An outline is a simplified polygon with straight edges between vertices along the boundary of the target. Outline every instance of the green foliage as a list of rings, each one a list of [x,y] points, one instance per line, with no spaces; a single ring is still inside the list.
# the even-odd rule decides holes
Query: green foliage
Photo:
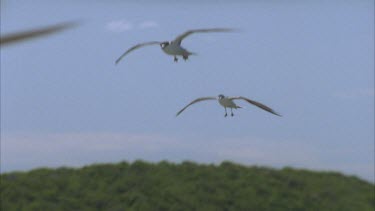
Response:
[[[78,169],[65,168],[53,169],[38,169],[25,173],[17,172],[1,174],[1,210],[114,210],[203,210],[207,211],[226,210],[276,210],[321,210],[338,210],[342,211],[351,210],[371,211],[375,210],[374,184],[363,181],[355,177],[350,177],[330,172],[316,172],[286,168],[279,170],[261,167],[248,167],[224,161],[221,165],[205,165],[188,162],[176,164],[163,161],[155,164],[137,161],[131,164],[124,162],[117,164],[104,164],[88,166]]]

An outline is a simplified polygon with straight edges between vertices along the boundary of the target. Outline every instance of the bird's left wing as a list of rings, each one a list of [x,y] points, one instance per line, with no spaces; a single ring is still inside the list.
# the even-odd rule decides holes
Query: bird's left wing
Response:
[[[141,43],[134,46],[130,48],[119,57],[115,62],[115,64],[118,64],[124,56],[125,56],[132,51],[145,46],[159,44],[161,43],[157,41],[151,41],[149,42]]]
[[[254,105],[258,107],[275,115],[280,116],[282,116],[269,107],[263,104],[258,102],[241,96],[236,96],[238,97],[230,97],[229,99],[235,100],[237,99],[241,99],[247,101],[249,103]]]
[[[173,42],[177,42],[180,45],[183,39],[190,35],[194,33],[200,33],[217,32],[229,32],[233,31],[233,29],[227,28],[212,28],[210,29],[201,29],[189,30],[178,36],[177,36]]]
[[[218,98],[214,97],[200,97],[202,98],[198,98],[194,100],[187,105],[176,114],[176,116],[177,116],[183,112],[186,108],[193,104],[201,101],[210,100],[215,100]]]

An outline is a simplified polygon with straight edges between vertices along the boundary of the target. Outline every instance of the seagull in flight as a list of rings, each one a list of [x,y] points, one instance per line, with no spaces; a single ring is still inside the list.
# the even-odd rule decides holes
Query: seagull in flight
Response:
[[[180,115],[183,111],[191,105],[196,103],[199,102],[207,100],[218,100],[219,104],[225,108],[225,115],[223,116],[227,117],[227,108],[231,108],[231,116],[234,116],[232,108],[233,109],[241,108],[241,107],[235,104],[233,100],[243,100],[264,110],[278,116],[282,116],[281,115],[277,113],[272,109],[265,105],[256,101],[240,96],[232,97],[225,96],[221,94],[217,96],[219,97],[204,97],[198,98],[194,100],[187,105],[176,114],[176,116]]]
[[[153,45],[160,45],[161,48],[166,54],[174,56],[174,61],[177,62],[178,60],[177,56],[182,56],[182,58],[186,61],[190,55],[194,55],[195,53],[190,52],[181,46],[181,43],[183,39],[190,35],[194,33],[198,33],[219,32],[229,32],[234,30],[227,28],[212,28],[210,29],[201,29],[189,30],[178,36],[172,41],[163,41],[165,42],[154,41],[146,42],[138,44],[130,48],[124,53],[116,60],[115,64],[118,64],[126,55],[132,51],[142,47]]]

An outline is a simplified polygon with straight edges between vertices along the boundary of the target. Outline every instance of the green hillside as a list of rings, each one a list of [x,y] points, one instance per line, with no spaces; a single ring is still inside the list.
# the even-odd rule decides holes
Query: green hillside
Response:
[[[325,172],[316,172],[286,168],[279,170],[261,167],[248,167],[227,162],[217,165],[205,165],[188,162],[177,164],[162,162],[154,164],[141,161],[137,161],[131,164],[127,163],[94,165],[76,169],[69,168],[47,169],[37,169],[29,172],[7,173],[1,175],[1,210],[7,211],[16,210],[147,210],[200,210],[211,211],[224,210],[276,210],[312,210],[316,211],[331,210],[375,211],[374,185],[354,177],[345,176],[339,173]]]

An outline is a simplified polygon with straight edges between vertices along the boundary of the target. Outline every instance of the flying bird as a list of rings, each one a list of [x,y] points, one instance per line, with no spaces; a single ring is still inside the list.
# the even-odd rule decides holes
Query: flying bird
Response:
[[[212,28],[210,29],[201,29],[189,30],[178,36],[172,41],[166,41],[162,42],[156,41],[152,41],[138,44],[130,48],[117,59],[115,63],[117,64],[129,53],[134,50],[138,49],[142,47],[153,45],[160,45],[161,48],[166,54],[174,56],[174,61],[177,62],[178,60],[177,56],[182,56],[182,58],[186,61],[190,55],[194,55],[195,53],[190,52],[181,46],[181,43],[183,39],[190,35],[194,33],[198,33],[219,32],[228,32],[233,31],[233,29],[225,28]]]
[[[231,112],[231,116],[234,116],[233,112],[233,108],[236,109],[241,107],[235,104],[233,100],[243,100],[264,110],[278,116],[282,116],[281,115],[277,113],[272,109],[265,105],[256,101],[240,96],[232,97],[228,97],[221,94],[217,96],[219,97],[204,97],[198,98],[194,100],[187,105],[176,114],[176,116],[180,115],[183,111],[191,105],[192,105],[198,102],[209,100],[218,100],[219,104],[225,108],[225,115],[223,116],[227,117],[227,108],[230,108]]]

